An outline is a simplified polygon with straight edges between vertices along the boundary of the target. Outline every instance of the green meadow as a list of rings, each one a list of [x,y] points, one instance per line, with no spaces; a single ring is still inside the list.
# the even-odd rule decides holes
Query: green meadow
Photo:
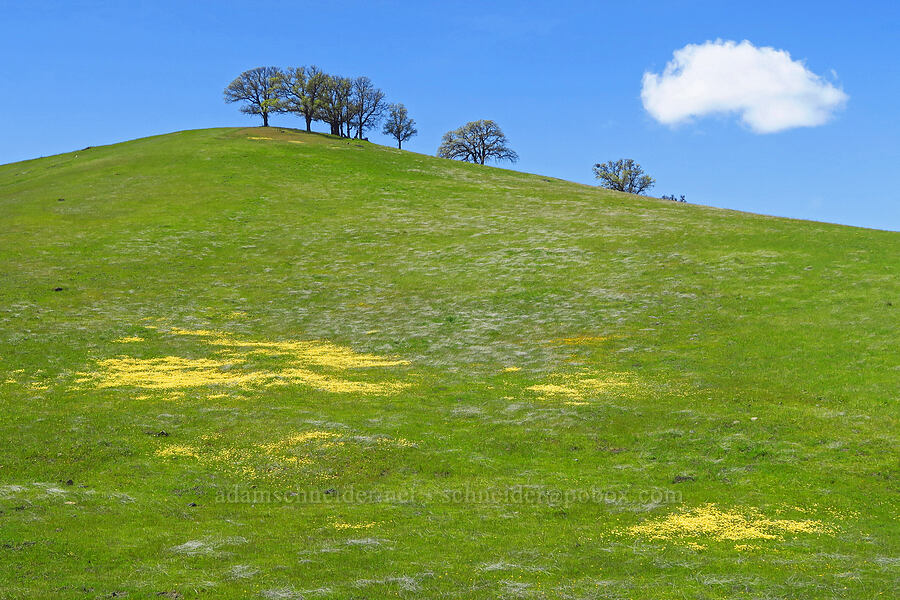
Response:
[[[900,426],[900,234],[756,215],[621,194],[537,175],[444,160],[359,141],[276,128],[226,128],[181,132],[0,166],[0,598],[455,598],[890,598],[900,589]]]

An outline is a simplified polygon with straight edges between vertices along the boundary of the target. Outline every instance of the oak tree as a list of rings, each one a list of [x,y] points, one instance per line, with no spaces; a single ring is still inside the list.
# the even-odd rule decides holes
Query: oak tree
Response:
[[[328,76],[314,65],[309,67],[298,67],[286,71],[283,83],[279,91],[283,110],[293,113],[305,120],[306,131],[310,133],[312,122],[320,119],[321,113],[324,103],[324,92]]]
[[[446,133],[438,150],[438,156],[445,158],[456,159],[485,165],[486,160],[491,159],[499,161],[504,160],[516,162],[519,156],[509,147],[507,138],[498,125],[493,120],[481,120],[470,122],[457,129]]]
[[[352,91],[352,80],[346,77],[336,76],[327,76],[324,88],[323,104],[320,115],[322,120],[329,124],[331,135],[345,136],[349,137],[350,124],[354,111],[350,100]]]
[[[402,104],[391,104],[388,108],[388,115],[383,128],[383,134],[391,136],[398,141],[398,149],[402,149],[402,143],[408,140],[412,137],[417,134],[414,120],[409,118],[407,108]]]
[[[350,101],[353,108],[351,120],[356,139],[362,139],[365,131],[375,128],[383,116],[386,108],[384,100],[385,96],[383,91],[375,87],[368,77],[363,76],[353,79]]]
[[[224,98],[226,103],[245,102],[240,110],[247,114],[261,115],[263,119],[263,126],[267,128],[270,113],[281,111],[279,92],[285,75],[278,67],[259,67],[242,73],[224,89]]]
[[[655,180],[644,172],[641,166],[632,159],[621,159],[617,160],[594,164],[593,171],[601,186],[610,189],[635,194],[640,194],[654,186]]]

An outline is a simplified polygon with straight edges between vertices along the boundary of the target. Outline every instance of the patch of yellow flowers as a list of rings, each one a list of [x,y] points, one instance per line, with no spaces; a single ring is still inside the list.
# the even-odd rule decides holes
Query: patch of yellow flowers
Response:
[[[620,336],[604,336],[583,335],[579,336],[553,339],[550,344],[561,345],[593,345],[605,341],[619,337]]]
[[[195,445],[172,444],[156,450],[155,455],[162,458],[190,458],[200,463],[234,475],[256,479],[267,477],[271,478],[296,472],[296,468],[314,464],[309,453],[319,450],[344,446],[353,440],[333,431],[319,430],[312,430],[292,434],[274,442],[255,444],[243,447],[215,447],[222,439],[221,434],[206,434],[200,437],[201,444]],[[403,438],[392,438],[380,437],[375,440],[376,445],[400,448],[411,447],[415,445]],[[325,474],[315,475],[308,473],[318,479],[327,478]]]
[[[197,450],[193,447],[185,445],[171,445],[156,451],[157,456],[166,457],[189,457],[199,459],[200,455]]]
[[[98,371],[91,373],[82,373],[78,383],[91,384],[98,388],[131,387],[160,390],[176,390],[208,386],[263,387],[302,385],[329,392],[365,395],[393,395],[408,387],[408,383],[392,381],[371,382],[348,379],[341,374],[352,369],[382,368],[409,365],[408,361],[393,359],[366,353],[358,353],[347,347],[320,340],[282,341],[257,341],[236,339],[225,333],[203,329],[191,330],[174,327],[169,330],[173,335],[201,337],[206,345],[218,348],[217,358],[189,358],[174,356],[151,358],[139,358],[124,356],[97,361]],[[243,367],[254,354],[281,358],[280,368],[263,368],[249,369]],[[122,343],[144,341],[137,336],[116,340]]]
[[[535,385],[525,388],[546,397],[562,397],[577,402],[598,394],[633,385],[628,375],[623,373],[614,373],[603,375],[582,372],[573,374],[558,374],[552,377],[550,383]]]
[[[354,530],[367,529],[371,528],[378,524],[377,522],[373,522],[352,524],[343,522],[336,521],[332,523],[333,528],[340,530],[346,530],[350,529]]]
[[[746,508],[742,510],[721,509],[713,502],[701,506],[672,513],[665,517],[627,528],[626,533],[633,536],[643,537],[652,540],[663,540],[684,541],[690,548],[701,549],[694,539],[705,538],[721,541],[778,540],[789,534],[834,534],[835,528],[818,520],[809,519],[797,520],[768,518],[755,508]],[[757,547],[743,543],[739,550],[751,550]]]

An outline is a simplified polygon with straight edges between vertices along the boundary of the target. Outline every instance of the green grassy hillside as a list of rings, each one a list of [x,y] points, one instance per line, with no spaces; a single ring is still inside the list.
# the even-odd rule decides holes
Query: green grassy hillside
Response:
[[[900,234],[759,216],[624,195],[535,175],[448,161],[365,143],[276,128],[185,131],[0,167],[0,597],[419,598],[889,598],[900,585],[900,528],[898,524],[898,392],[900,380]]]

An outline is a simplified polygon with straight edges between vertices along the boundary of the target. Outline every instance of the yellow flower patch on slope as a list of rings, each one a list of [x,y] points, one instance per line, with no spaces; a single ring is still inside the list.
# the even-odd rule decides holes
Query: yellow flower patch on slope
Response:
[[[347,378],[344,373],[353,369],[385,368],[409,365],[408,361],[357,352],[348,347],[321,340],[277,341],[240,340],[220,331],[200,329],[192,330],[175,327],[168,330],[172,335],[196,337],[206,347],[217,348],[214,358],[186,358],[175,356],[144,358],[123,356],[97,361],[97,372],[84,374],[78,383],[91,384],[98,388],[133,387],[161,390],[173,390],[207,386],[262,387],[302,385],[329,392],[365,395],[391,395],[399,392],[411,384],[395,381],[363,381]],[[251,359],[272,357],[265,367],[249,365]]]
[[[188,458],[202,465],[231,475],[253,479],[282,479],[297,475],[317,480],[329,477],[321,471],[323,457],[345,457],[348,453],[358,460],[379,446],[387,445],[393,448],[406,448],[414,445],[402,438],[376,438],[373,443],[325,430],[312,430],[292,434],[272,442],[239,446],[231,445],[220,434],[204,435],[200,437],[200,443],[193,445],[175,444],[162,447],[155,451],[155,456],[175,460]]]
[[[336,521],[332,523],[333,528],[340,530],[345,530],[350,529],[354,530],[367,529],[371,528],[378,524],[378,522],[357,523],[355,524],[348,523]]]
[[[210,343],[215,346],[250,349],[247,352],[272,356],[285,356],[303,363],[343,370],[353,368],[386,367],[408,365],[409,361],[390,359],[375,355],[363,353],[358,353],[347,347],[320,340],[276,342],[264,342],[233,339],[226,336],[214,338]]]
[[[306,443],[306,442],[340,437],[338,433],[327,431],[317,430],[313,430],[292,435],[276,442],[259,446],[259,448],[270,454],[276,454],[281,452],[287,448]]]
[[[581,335],[583,336],[578,336],[562,338],[558,338],[551,340],[551,344],[560,345],[590,345],[609,340],[618,338],[619,336],[612,335],[608,336],[599,336]]]
[[[630,527],[626,530],[628,534],[654,540],[692,541],[698,538],[709,538],[719,541],[773,540],[781,539],[790,534],[834,534],[834,527],[812,519],[797,520],[768,518],[755,508],[747,508],[740,510],[720,509],[716,504],[710,503],[702,506],[673,513],[665,517]]]
[[[97,388],[123,387],[127,386],[151,389],[169,389],[216,385],[239,385],[259,380],[260,373],[245,373],[221,370],[235,361],[220,361],[208,359],[191,359],[172,356],[168,357],[145,359],[124,357],[102,360],[97,363],[100,369],[95,378]],[[78,380],[80,382],[92,381],[91,377]]]
[[[155,455],[163,457],[189,457],[197,459],[200,457],[197,450],[191,446],[181,445],[171,445],[157,451]]]
[[[617,373],[606,374],[601,376],[594,373],[579,373],[575,374],[558,374],[551,377],[551,383],[530,386],[526,389],[536,392],[546,397],[562,396],[570,400],[581,401],[588,397],[618,388],[626,387],[632,384],[627,374]]]
[[[185,329],[177,327],[171,327],[169,332],[176,335],[191,336],[207,337],[220,335],[219,333],[213,330],[205,330],[201,329],[195,330]]]

